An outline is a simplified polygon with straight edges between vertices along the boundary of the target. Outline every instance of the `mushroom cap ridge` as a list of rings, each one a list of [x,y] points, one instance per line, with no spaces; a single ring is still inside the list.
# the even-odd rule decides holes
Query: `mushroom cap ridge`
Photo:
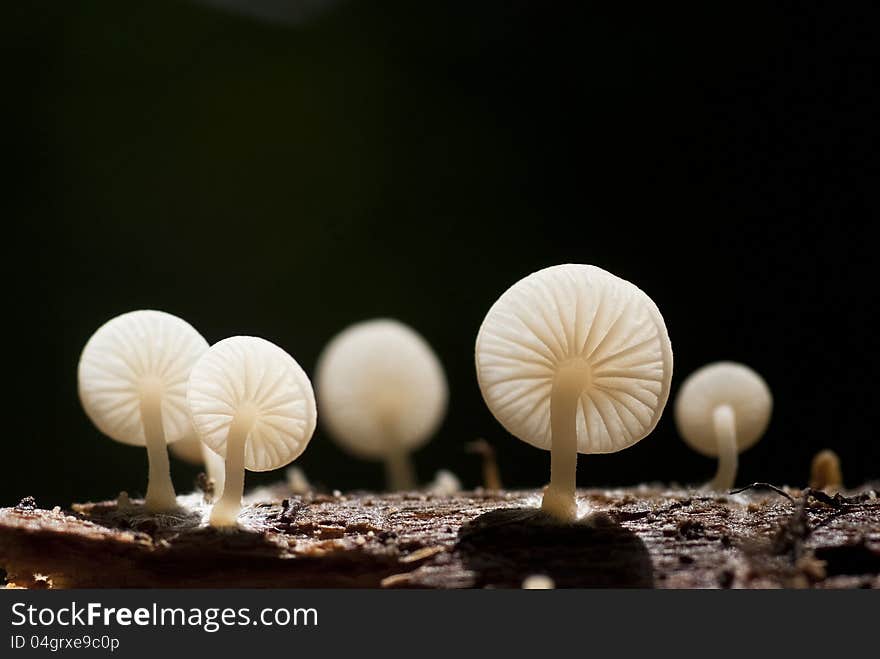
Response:
[[[317,413],[313,390],[308,377],[292,356],[274,344],[259,337],[238,336],[225,339],[213,345],[193,367],[189,382],[187,395],[194,427],[201,440],[212,450],[225,458],[227,437],[232,419],[237,412],[247,407],[255,414],[255,421],[250,431],[245,449],[245,466],[250,471],[268,471],[285,465],[297,458],[305,449],[315,429]]]
[[[541,449],[551,449],[550,400],[554,377],[562,366],[575,361],[585,365],[590,378],[580,398],[576,422],[579,453],[610,453],[629,447],[648,435],[658,423],[668,398],[673,367],[672,349],[664,321],[654,302],[636,286],[597,267],[583,264],[563,264],[536,271],[511,286],[492,306],[481,325],[476,342],[475,357],[478,382],[486,404],[509,433]]]
[[[711,457],[718,456],[718,451],[713,422],[713,410],[720,405],[727,404],[733,408],[736,427],[737,446],[740,453],[753,445],[763,436],[769,423],[772,411],[772,396],[768,386],[762,377],[746,365],[729,361],[721,361],[706,365],[690,374],[679,388],[674,405],[674,415],[679,432],[687,444],[699,453]]]
[[[140,408],[144,380],[156,377],[162,389],[161,409],[166,443],[173,443],[193,432],[186,401],[186,390],[190,369],[208,348],[208,343],[190,324],[176,316],[157,310],[136,310],[114,317],[96,330],[83,349],[78,366],[78,392],[85,412],[99,430],[113,439],[126,444],[144,446],[145,440]]]
[[[369,459],[386,458],[389,451],[389,427],[402,447],[413,449],[427,441],[435,432],[443,418],[447,406],[448,389],[442,365],[427,341],[409,326],[393,319],[374,319],[353,324],[331,339],[319,358],[316,370],[317,391],[323,423],[335,440],[351,453]]]

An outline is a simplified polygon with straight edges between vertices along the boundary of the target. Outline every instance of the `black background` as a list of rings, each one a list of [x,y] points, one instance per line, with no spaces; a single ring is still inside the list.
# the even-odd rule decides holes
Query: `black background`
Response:
[[[811,455],[825,446],[838,450],[850,485],[880,475],[876,414],[877,349],[875,240],[878,130],[876,24],[866,13],[808,13],[801,6],[745,12],[736,5],[677,14],[621,6],[617,12],[584,3],[504,2],[339,2],[291,23],[266,21],[184,2],[12,2],[3,9],[4,227],[7,276],[5,376],[14,394],[7,398],[0,505],[32,493],[45,506],[144,489],[146,452],[105,439],[87,420],[77,400],[75,374],[79,353],[92,331],[112,316],[136,308],[158,308],[185,317],[211,342],[236,334],[259,334],[285,347],[311,373],[324,342],[350,322],[377,316],[394,316],[415,327],[435,346],[451,382],[450,412],[437,438],[415,456],[422,480],[451,467],[469,487],[479,483],[479,463],[461,448],[480,435],[495,443],[506,485],[538,487],[547,477],[550,456],[508,436],[483,405],[473,368],[473,339],[489,305],[513,282],[538,268],[561,262],[593,263],[634,282],[653,298],[665,317],[675,352],[674,394],[685,375],[708,361],[734,358],[762,372],[775,394],[774,418],[764,440],[741,457],[740,481],[805,484]],[[715,465],[686,448],[676,434],[670,407],[653,435],[618,455],[580,457],[579,484],[630,484],[647,480],[694,482],[710,477]],[[382,486],[382,467],[345,456],[320,429],[298,462],[314,481],[339,489]],[[196,469],[173,464],[178,489],[188,489]],[[249,483],[268,482],[279,474],[249,475]]]

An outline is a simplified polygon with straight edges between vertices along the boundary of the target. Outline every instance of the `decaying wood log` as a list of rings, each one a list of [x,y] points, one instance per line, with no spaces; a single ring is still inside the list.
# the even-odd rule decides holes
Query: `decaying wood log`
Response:
[[[580,502],[594,512],[577,525],[559,526],[535,510],[541,499],[539,491],[465,492],[451,496],[363,493],[295,496],[279,486],[250,499],[237,532],[218,531],[203,524],[208,509],[199,493],[184,497],[180,515],[146,515],[138,502],[120,501],[74,505],[70,511],[39,509],[29,497],[13,508],[0,509],[0,564],[11,587],[406,587],[429,588],[519,587],[528,575],[541,574],[551,577],[557,587],[761,588],[765,587],[880,588],[880,497],[869,487],[832,496],[811,490],[755,488],[728,496],[655,487],[579,491]]]

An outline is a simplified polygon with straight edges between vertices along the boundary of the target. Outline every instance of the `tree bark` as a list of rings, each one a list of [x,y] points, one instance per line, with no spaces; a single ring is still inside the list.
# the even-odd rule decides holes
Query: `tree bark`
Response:
[[[645,487],[613,490],[578,490],[578,497],[596,512],[575,524],[560,525],[539,512],[540,491],[464,492],[450,497],[413,493],[293,496],[280,485],[247,504],[234,533],[205,525],[209,509],[198,494],[186,496],[189,512],[176,515],[149,515],[138,502],[75,504],[69,512],[40,510],[29,497],[13,508],[0,509],[0,564],[11,587],[340,587],[429,588],[520,587],[526,577],[536,574],[548,575],[558,587],[750,588],[801,587],[843,588],[880,587],[880,500],[870,487],[835,497],[814,491],[754,489],[740,494],[719,496],[698,492]]]

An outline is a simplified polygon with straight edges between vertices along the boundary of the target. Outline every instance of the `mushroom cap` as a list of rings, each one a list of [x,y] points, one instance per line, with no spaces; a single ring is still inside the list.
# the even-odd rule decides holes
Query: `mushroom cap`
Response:
[[[674,358],[664,320],[653,301],[636,286],[597,267],[579,264],[563,264],[539,270],[511,286],[491,307],[478,333],[475,351],[477,378],[486,404],[506,430],[523,441],[543,449],[551,449],[551,393],[555,376],[564,365],[586,364],[586,375],[576,419],[578,453],[611,453],[629,447],[650,433],[658,422],[668,398]]]
[[[245,449],[245,467],[252,471],[266,471],[282,467],[297,458],[305,449],[315,429],[317,413],[313,390],[309,378],[292,356],[274,344],[259,337],[237,336],[222,340],[208,349],[193,368],[190,376],[187,396],[194,426],[199,438],[213,451],[225,458],[227,435],[235,413],[246,408],[256,416],[248,436]]]
[[[772,395],[764,379],[752,369],[742,364],[728,361],[722,361],[706,365],[690,374],[680,387],[675,402],[674,415],[679,432],[689,446],[703,455],[714,457],[719,455],[713,420],[713,412],[719,405],[728,405],[733,408],[736,427],[737,448],[741,452],[755,444],[763,435],[769,423],[772,410]]]
[[[145,439],[140,410],[141,398],[145,383],[158,380],[162,388],[161,410],[166,443],[175,442],[193,432],[186,401],[186,387],[191,368],[208,347],[207,341],[187,322],[171,314],[153,310],[137,310],[120,315],[102,324],[85,345],[78,366],[78,386],[80,399],[87,415],[100,431],[117,441],[132,445],[145,446]]]
[[[425,443],[437,429],[445,413],[448,394],[447,383],[441,363],[427,342],[410,327],[392,319],[378,319],[357,323],[347,328],[331,340],[318,360],[316,381],[323,423],[337,442],[352,454],[369,459],[381,459],[397,448],[413,449]]]

